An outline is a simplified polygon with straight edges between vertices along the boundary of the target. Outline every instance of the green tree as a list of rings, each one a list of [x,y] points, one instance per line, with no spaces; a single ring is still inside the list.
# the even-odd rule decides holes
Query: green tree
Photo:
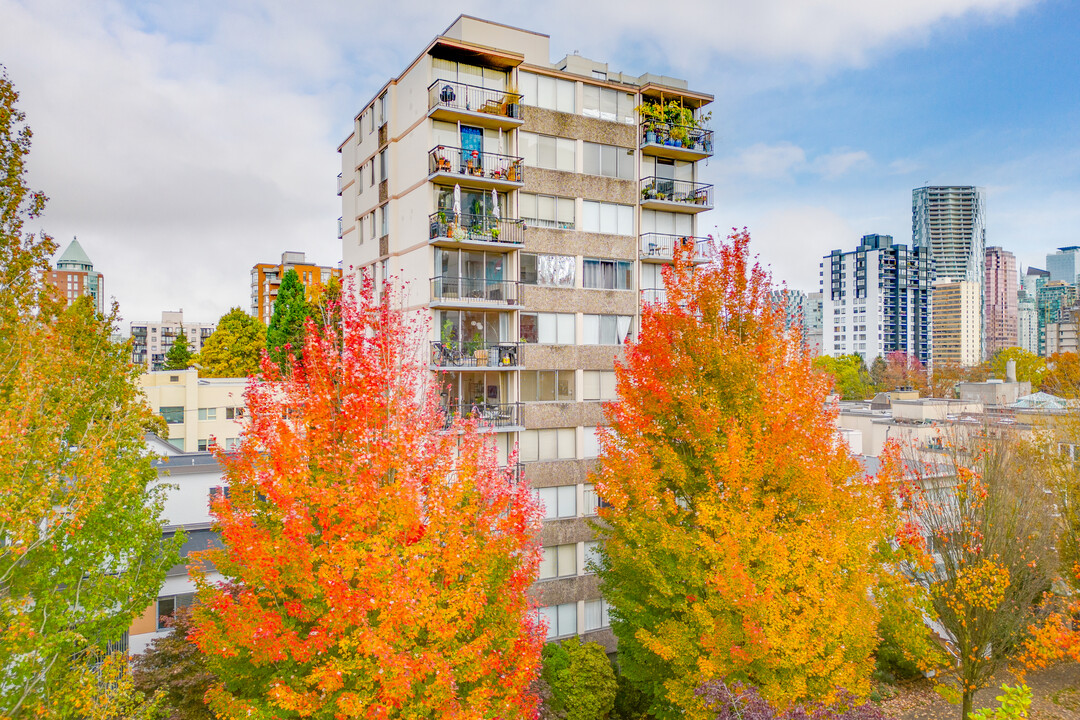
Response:
[[[868,370],[862,357],[856,354],[837,356],[821,356],[812,361],[815,368],[828,374],[833,378],[835,391],[840,394],[842,399],[847,401],[870,399],[877,391],[875,383]]]
[[[270,357],[275,363],[282,367],[290,366],[294,359],[301,362],[305,335],[305,323],[308,317],[312,315],[312,308],[306,298],[306,292],[297,272],[293,269],[289,269],[285,273],[279,286],[272,315],[266,332],[266,347]]]
[[[257,374],[262,353],[266,346],[267,329],[257,318],[252,317],[236,306],[221,317],[213,334],[204,342],[202,350],[196,359],[200,366],[200,377],[246,377]]]
[[[605,720],[614,708],[617,684],[612,666],[602,646],[596,643],[582,643],[575,637],[558,644],[552,643],[544,647],[542,679],[550,687],[552,695],[551,709],[556,716],[572,720]]]
[[[1007,361],[1016,360],[1016,379],[1020,382],[1030,382],[1033,389],[1038,388],[1047,369],[1045,358],[1019,347],[1012,347],[1001,350],[994,354],[990,362],[990,370],[994,378],[1006,380]]]
[[[184,370],[191,366],[193,361],[193,357],[184,327],[181,325],[178,333],[174,341],[166,355],[162,369],[167,370]]]
[[[84,296],[63,311],[45,283],[48,256],[56,249],[50,238],[23,233],[23,224],[41,212],[45,197],[26,188],[23,166],[31,135],[16,104],[17,94],[4,73],[0,74],[0,246],[0,439],[0,577],[0,718],[37,717],[71,701],[89,653],[119,638],[156,595],[167,569],[177,562],[176,541],[163,546],[160,519],[163,490],[150,490],[158,478],[145,447],[144,429],[156,422],[137,383],[139,370],[130,364],[130,348],[110,341],[117,310],[105,319],[97,315],[90,299]]]
[[[164,696],[161,705],[167,712],[167,720],[215,720],[204,700],[206,692],[217,680],[207,665],[207,659],[187,637],[192,629],[190,607],[177,610],[171,626],[173,631],[168,634],[154,639],[144,653],[134,658],[133,667],[134,687],[150,697],[156,692],[162,692]]]

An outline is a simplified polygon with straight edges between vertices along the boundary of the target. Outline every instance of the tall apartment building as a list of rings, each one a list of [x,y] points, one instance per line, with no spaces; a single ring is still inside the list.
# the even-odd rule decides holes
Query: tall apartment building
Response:
[[[283,276],[290,268],[297,272],[305,288],[306,297],[310,300],[315,300],[332,277],[342,278],[341,268],[313,264],[308,262],[304,252],[288,251],[282,253],[280,263],[259,263],[251,268],[251,299],[250,314],[267,325],[273,313],[273,305]]]
[[[804,309],[804,335],[808,348],[813,356],[817,357],[823,354],[823,292],[807,293]]]
[[[132,364],[145,366],[149,370],[160,370],[165,362],[165,357],[181,332],[186,335],[192,353],[200,352],[204,343],[216,329],[216,323],[184,323],[182,308],[178,311],[162,311],[160,322],[150,321],[134,321],[130,323],[130,328],[132,343]]]
[[[61,293],[69,306],[76,298],[86,295],[91,297],[98,312],[104,314],[106,310],[103,282],[103,274],[95,271],[92,262],[76,239],[74,238],[55,263],[55,269],[48,271],[48,279]]]
[[[986,248],[985,267],[984,298],[985,356],[987,360],[1000,350],[1016,346],[1018,342],[1018,286],[1016,258],[1012,253],[996,246]]]
[[[1080,247],[1076,246],[1058,247],[1058,252],[1047,254],[1046,261],[1050,281],[1058,281],[1077,286],[1080,276],[1080,262],[1078,262],[1078,254],[1080,254]]]
[[[868,364],[878,357],[897,351],[912,355],[925,364],[931,361],[929,296],[934,270],[928,250],[918,247],[911,249],[902,244],[894,244],[892,235],[864,235],[855,251],[835,250],[822,261],[823,323],[823,355],[860,354]]]
[[[1050,273],[1046,270],[1029,267],[1021,277],[1021,286],[1027,293],[1033,299],[1037,297],[1038,291],[1045,283],[1050,281]]]
[[[942,363],[949,362],[971,367],[981,362],[982,291],[979,283],[953,280],[947,278],[933,284],[933,349],[935,362]]]
[[[1073,307],[1062,312],[1056,322],[1047,322],[1045,332],[1045,355],[1049,357],[1057,353],[1077,353],[1080,349],[1078,342],[1080,326],[1080,308]]]
[[[984,280],[985,244],[985,194],[982,188],[971,186],[927,186],[913,190],[912,216],[912,234],[914,247],[929,249],[936,264],[938,278],[970,281],[982,284]]]
[[[1061,281],[1052,280],[1039,287],[1036,299],[1036,308],[1039,336],[1039,354],[1048,355],[1048,349],[1046,337],[1047,326],[1052,323],[1057,323],[1066,315],[1068,310],[1077,304],[1078,299],[1077,286]]]
[[[595,548],[586,517],[595,513],[597,497],[585,479],[598,453],[594,428],[603,423],[602,402],[614,398],[613,362],[635,331],[642,304],[664,296],[660,269],[678,247],[692,248],[697,259],[705,260],[705,241],[697,236],[698,214],[713,207],[712,187],[700,181],[699,162],[712,155],[712,133],[702,127],[701,109],[713,96],[690,90],[684,80],[652,75],[630,76],[575,54],[550,63],[549,36],[461,15],[398,75],[387,82],[355,117],[353,131],[341,145],[342,263],[348,272],[370,272],[378,286],[391,274],[408,281],[406,305],[432,314],[431,363],[442,374],[444,412],[476,417],[491,433],[503,459],[517,442],[525,479],[535,487],[545,507],[544,558],[537,590],[551,638],[580,634],[612,647],[606,608],[587,564]],[[638,119],[638,105],[661,102],[682,107],[678,117]]]
[[[1032,353],[1039,354],[1039,337],[1038,320],[1036,308],[1036,298],[1022,288],[1018,291],[1017,312],[1017,325],[1018,331],[1017,346]]]

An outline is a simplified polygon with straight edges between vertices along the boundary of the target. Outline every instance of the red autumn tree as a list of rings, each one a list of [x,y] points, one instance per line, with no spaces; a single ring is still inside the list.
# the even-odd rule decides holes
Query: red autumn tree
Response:
[[[860,694],[868,692],[879,614],[870,599],[878,568],[871,549],[887,534],[895,514],[883,486],[865,481],[862,468],[837,436],[834,411],[824,403],[832,382],[814,368],[799,338],[787,333],[771,299],[768,273],[749,262],[749,235],[742,231],[721,244],[715,263],[694,270],[684,253],[665,272],[666,301],[645,308],[639,339],[616,370],[620,400],[609,408],[610,433],[602,435],[602,459],[596,485],[607,506],[600,510],[604,543],[600,574],[618,642],[623,675],[652,698],[651,713],[663,719],[711,718],[697,687],[719,677],[750,683],[775,705],[830,698],[838,685]]]
[[[221,455],[230,485],[229,499],[219,498],[213,509],[225,548],[208,554],[226,581],[216,586],[201,578],[193,638],[222,682],[207,693],[211,708],[223,718],[528,718],[536,708],[528,688],[538,670],[543,632],[525,595],[539,568],[538,510],[526,484],[515,484],[498,465],[494,449],[475,428],[456,424],[448,431],[419,348],[426,335],[426,323],[393,308],[393,290],[377,305],[367,279],[360,292],[346,291],[339,329],[308,322],[303,357],[284,378],[273,362],[263,359],[263,380],[252,380],[247,393],[250,424],[235,455]]]

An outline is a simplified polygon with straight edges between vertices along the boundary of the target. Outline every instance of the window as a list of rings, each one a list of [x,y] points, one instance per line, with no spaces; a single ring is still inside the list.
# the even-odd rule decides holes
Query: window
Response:
[[[519,132],[519,149],[524,159],[524,163],[529,166],[571,172],[576,172],[576,141],[569,139],[526,132]]]
[[[573,635],[577,633],[577,602],[538,608],[539,616],[545,620],[547,627],[547,639]]]
[[[544,509],[544,520],[550,520],[577,517],[576,506],[576,485],[556,487],[542,488],[536,491],[538,499]]]
[[[212,438],[207,439],[202,439],[198,440],[198,449],[200,452],[204,452],[212,450],[217,446],[216,439]]]
[[[170,621],[174,618],[177,610],[191,605],[194,599],[194,593],[183,594],[163,597],[159,597],[157,601],[157,630],[168,629]]]
[[[584,627],[585,631],[595,630],[610,627],[609,608],[605,599],[598,599],[584,602],[585,610]]]
[[[367,163],[366,167],[369,180],[368,181],[368,186],[372,188],[375,184],[375,160],[373,159]]]
[[[628,316],[602,315],[583,315],[583,345],[620,345],[626,343],[629,339],[632,317]]]
[[[526,313],[522,312],[520,316],[519,338],[523,342],[541,344],[572,345],[576,343],[575,313]]]
[[[547,546],[542,548],[542,557],[540,565],[539,580],[577,575],[577,547],[574,543],[555,546]]]
[[[574,400],[575,378],[575,370],[561,370],[533,371],[529,370],[521,373],[520,384],[521,392],[520,400],[524,402],[551,401],[560,401],[565,402]]]
[[[162,406],[159,411],[161,415],[168,424],[184,424],[184,408],[181,406]]]
[[[599,456],[600,452],[600,448],[597,436],[597,428],[594,426],[583,428],[584,432],[582,455],[583,458],[595,458]]]
[[[630,261],[609,260],[593,258],[585,258],[583,262],[583,287],[597,289],[616,289],[625,290],[633,288],[632,271],[634,266]]]
[[[614,371],[603,371],[585,370],[583,374],[583,400],[590,401],[604,401],[616,399],[616,384]]]
[[[634,95],[607,88],[603,88],[585,83],[584,90],[582,114],[589,117],[594,117],[609,121],[615,121],[633,125],[636,124]]]
[[[571,230],[575,228],[575,199],[520,193],[519,198],[519,211],[522,218],[529,226]]]
[[[635,171],[633,150],[621,147],[596,143],[587,142],[583,144],[583,170],[584,174],[599,175],[627,180],[634,179]]]
[[[583,499],[582,516],[593,516],[597,514],[597,510],[600,504],[598,495],[593,484],[585,484],[583,487]],[[589,428],[592,430],[595,432],[595,428]]]
[[[522,462],[563,460],[576,458],[576,428],[557,428],[555,429],[541,429],[521,431],[519,435],[519,457]],[[559,507],[562,508],[562,498]],[[558,517],[565,517],[561,513]]]
[[[584,543],[584,571],[587,573],[593,573],[599,567],[601,559],[600,554],[600,541],[588,541]]]
[[[379,153],[379,182],[387,180],[388,174],[387,152],[386,148]]]
[[[572,256],[522,253],[520,257],[520,269],[519,278],[523,284],[552,287],[575,287],[576,259]]]
[[[198,408],[198,421],[213,421],[217,419],[217,408]]]
[[[378,118],[378,123],[380,126],[387,121],[387,117],[386,98],[387,100],[386,92],[379,97],[377,102]]]
[[[226,442],[225,447],[226,451],[231,452],[238,448],[239,444],[239,438],[235,437],[226,438]]]
[[[235,420],[242,419],[245,415],[245,409],[242,405],[238,407],[226,407],[225,410],[227,420]]]
[[[209,499],[211,503],[222,496],[227,499],[231,497],[231,490],[230,486],[216,486],[209,489]]]
[[[380,237],[386,237],[389,233],[389,214],[387,210],[387,206],[383,205],[378,208],[377,211],[379,218],[378,224],[380,232]]]
[[[582,231],[624,235],[634,235],[633,210],[632,206],[621,205],[591,201],[584,201],[583,208]]]
[[[575,106],[576,82],[523,72],[519,72],[518,79],[520,91],[522,95],[522,104],[530,105],[560,112],[571,113],[575,112]]]
[[[432,63],[435,80],[443,80],[451,82],[458,82],[474,86],[497,90],[505,90],[507,83],[507,75],[506,71],[493,68],[478,66],[440,58],[433,58]]]

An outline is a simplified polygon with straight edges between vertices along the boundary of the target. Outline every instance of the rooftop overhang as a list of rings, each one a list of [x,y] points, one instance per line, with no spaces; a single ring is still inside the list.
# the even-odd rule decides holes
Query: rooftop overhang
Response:
[[[685,89],[669,87],[650,82],[640,87],[640,92],[644,99],[667,102],[671,100],[681,100],[684,106],[697,109],[713,102],[714,96],[710,94],[697,92]]]
[[[426,52],[432,56],[449,60],[454,60],[470,64],[509,70],[515,68],[524,61],[524,54],[476,44],[444,36],[440,36],[433,41]]]

